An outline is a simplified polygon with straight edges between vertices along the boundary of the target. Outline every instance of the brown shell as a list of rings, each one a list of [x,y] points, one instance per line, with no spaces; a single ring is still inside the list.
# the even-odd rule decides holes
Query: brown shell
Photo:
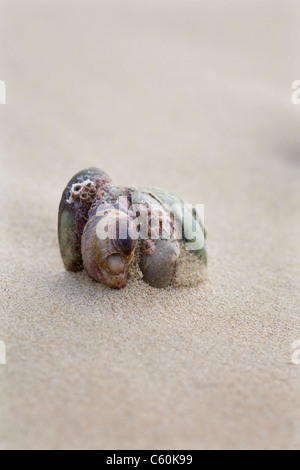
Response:
[[[99,238],[99,227],[110,223],[110,218],[114,217],[114,220],[119,220],[121,217],[125,222],[129,224],[131,220],[125,213],[115,210],[108,210],[94,216],[88,223],[85,228],[82,239],[82,247],[83,265],[86,272],[90,278],[107,286],[113,288],[120,288],[125,287],[128,277],[128,272],[129,266],[133,258],[137,240],[133,240],[128,237],[124,240],[108,237],[104,239]]]

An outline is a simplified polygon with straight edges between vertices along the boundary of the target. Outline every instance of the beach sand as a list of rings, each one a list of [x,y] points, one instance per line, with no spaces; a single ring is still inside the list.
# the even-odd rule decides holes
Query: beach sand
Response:
[[[22,1],[0,1],[0,79],[7,83],[7,105],[0,105],[0,172],[1,176],[0,261],[0,340],[6,342],[6,365],[0,365],[0,448],[5,449],[261,449],[300,449],[300,366],[292,363],[293,343],[300,338],[299,314],[300,226],[299,182],[300,170],[300,107],[291,103],[291,83],[300,78],[298,56],[300,7],[297,1],[200,1],[192,0]],[[156,290],[133,278],[124,290],[116,292],[88,280],[84,272],[76,275],[65,272],[59,254],[56,231],[58,206],[62,191],[73,174],[88,166],[102,166],[118,184],[140,186],[157,185],[176,192],[193,204],[205,204],[209,262],[207,280],[197,287]]]

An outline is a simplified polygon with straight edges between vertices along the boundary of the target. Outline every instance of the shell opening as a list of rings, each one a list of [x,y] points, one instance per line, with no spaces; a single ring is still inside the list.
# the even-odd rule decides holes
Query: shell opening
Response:
[[[125,263],[123,259],[120,255],[116,254],[112,254],[114,255],[110,255],[107,259],[107,264],[109,271],[113,274],[117,275],[121,274],[124,270],[125,266]]]

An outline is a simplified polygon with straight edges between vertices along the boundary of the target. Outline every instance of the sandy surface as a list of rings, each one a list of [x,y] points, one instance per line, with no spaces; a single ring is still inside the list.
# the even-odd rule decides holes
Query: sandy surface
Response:
[[[134,448],[269,448],[300,448],[300,366],[291,364],[292,343],[300,338],[299,316],[300,222],[299,188],[300,164],[300,107],[291,104],[291,82],[299,78],[299,1],[198,1],[194,0],[20,1],[1,1],[0,78],[7,83],[7,105],[0,105],[1,210],[0,227],[0,339],[7,344],[7,365],[0,365],[0,447],[5,449]],[[59,256],[56,231],[58,203],[65,184],[74,173],[89,165],[100,165],[120,184],[148,186],[152,184],[175,190],[192,203],[205,203],[209,258],[208,281],[199,287],[159,291],[134,281],[120,293],[90,282],[83,274],[76,275],[65,273]]]

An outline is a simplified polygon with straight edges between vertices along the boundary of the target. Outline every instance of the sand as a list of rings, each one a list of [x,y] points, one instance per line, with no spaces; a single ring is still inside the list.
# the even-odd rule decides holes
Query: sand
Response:
[[[0,445],[2,449],[190,449],[300,449],[300,366],[292,363],[293,342],[300,339],[299,315],[300,221],[299,189],[300,163],[300,107],[291,103],[291,82],[300,78],[298,53],[300,8],[298,1],[198,1],[194,0],[20,1],[1,1],[0,77],[7,85],[7,105],[0,105],[1,212],[0,225],[0,340],[6,343],[7,365],[0,365]],[[92,165],[103,167],[118,184],[141,186],[157,185],[175,191],[192,203],[204,203],[209,259],[207,280],[197,287],[156,290],[133,278],[123,291],[114,291],[89,281],[83,272],[77,275],[64,272],[58,249],[56,229],[58,205],[64,186],[75,172]]]

